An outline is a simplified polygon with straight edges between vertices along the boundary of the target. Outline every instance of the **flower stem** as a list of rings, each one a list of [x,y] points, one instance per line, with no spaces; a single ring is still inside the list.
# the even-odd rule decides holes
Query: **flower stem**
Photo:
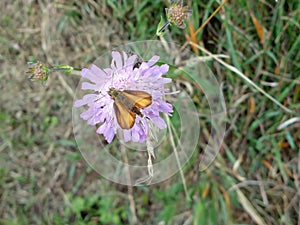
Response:
[[[64,65],[60,65],[54,66],[51,68],[50,69],[51,72],[62,71],[64,71],[65,74],[70,74],[74,71],[79,71],[83,70],[80,68],[76,68],[66,64]]]
[[[144,57],[142,58],[145,58],[149,52],[152,47],[154,42],[151,42],[150,46],[147,48],[144,54]],[[156,35],[157,34],[153,35],[152,40],[155,40],[156,36]]]

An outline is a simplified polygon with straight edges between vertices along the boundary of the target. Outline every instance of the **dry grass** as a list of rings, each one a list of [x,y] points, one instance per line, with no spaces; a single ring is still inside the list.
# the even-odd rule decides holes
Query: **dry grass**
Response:
[[[122,42],[119,38],[122,34],[122,27],[110,18],[109,14],[104,17],[97,17],[92,13],[88,13],[79,7],[80,2],[72,4],[62,1],[56,1],[51,3],[47,1],[1,1],[1,30],[0,34],[1,50],[1,125],[1,168],[5,170],[1,180],[1,193],[0,217],[4,219],[15,218],[16,224],[27,223],[24,221],[35,221],[38,225],[41,218],[52,219],[55,213],[63,217],[65,204],[68,200],[65,192],[77,194],[92,193],[104,188],[109,182],[91,178],[99,177],[91,172],[87,172],[87,166],[81,159],[74,143],[71,116],[73,101],[73,92],[78,82],[78,77],[61,78],[59,74],[51,74],[49,80],[44,86],[38,83],[32,83],[27,78],[27,62],[33,57],[48,64],[54,64],[67,63],[79,67],[89,64],[102,52],[111,47],[111,43]],[[99,11],[100,6],[88,4],[93,12]],[[73,11],[79,11],[83,17],[69,16]],[[83,184],[80,190],[76,186],[78,178],[82,178],[79,185]],[[105,13],[108,10],[101,8]],[[72,24],[73,19],[76,24]]]
[[[201,174],[198,167],[201,158],[195,153],[184,171],[188,192],[192,200],[187,202],[179,175],[165,182],[154,186],[129,189],[112,183],[98,176],[82,159],[74,140],[71,114],[73,102],[74,90],[79,80],[76,76],[70,77],[52,74],[45,85],[29,82],[26,73],[26,62],[34,58],[51,65],[65,63],[81,68],[87,66],[101,54],[114,46],[127,42],[128,38],[136,39],[153,37],[153,21],[157,22],[156,16],[165,9],[161,2],[133,1],[78,1],[42,1],[22,0],[14,1],[2,0],[0,4],[0,120],[0,224],[88,224],[98,224],[125,224],[146,220],[150,224],[169,220],[171,224],[202,224],[217,224],[221,221],[231,224],[296,224],[299,217],[299,165],[300,131],[298,122],[282,130],[277,130],[278,126],[292,117],[299,117],[299,114],[289,114],[280,110],[263,95],[259,94],[226,68],[216,62],[208,62],[222,84],[228,110],[228,127],[221,153],[213,165]],[[241,1],[228,4],[226,9],[210,23],[204,32],[197,35],[193,39],[214,54],[231,57],[223,60],[241,71],[285,106],[298,112],[300,92],[299,81],[300,63],[299,44],[299,3],[295,1],[278,3],[261,1],[248,3]],[[213,1],[195,2],[192,23],[197,29],[200,22],[199,18],[207,18],[217,4]],[[181,30],[175,29],[168,38],[184,43],[185,38]],[[201,109],[201,99],[195,94],[194,101],[204,115],[208,109]],[[203,145],[210,135],[202,131],[199,146]],[[263,44],[261,35],[257,26],[261,26],[265,36]],[[200,117],[203,125],[210,122],[206,117]],[[143,7],[130,8],[130,4]],[[188,35],[193,34],[192,30],[187,30]]]

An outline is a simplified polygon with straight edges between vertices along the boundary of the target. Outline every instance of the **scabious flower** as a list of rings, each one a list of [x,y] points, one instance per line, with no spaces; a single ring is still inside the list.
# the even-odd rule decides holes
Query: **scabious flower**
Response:
[[[33,80],[38,81],[45,82],[48,78],[48,77],[50,70],[46,65],[40,62],[28,62],[29,66],[29,70],[26,72],[30,74],[28,78]]]
[[[79,107],[87,105],[88,109],[79,116],[86,121],[90,126],[99,125],[96,132],[99,134],[103,134],[108,143],[111,143],[118,129],[122,129],[124,137],[124,141],[143,142],[146,140],[149,130],[149,120],[156,126],[161,129],[166,129],[166,124],[160,114],[164,113],[170,116],[173,111],[173,106],[162,99],[165,93],[169,91],[164,85],[171,82],[172,79],[161,77],[169,71],[169,67],[166,63],[160,66],[154,64],[159,60],[159,56],[154,56],[147,62],[142,62],[136,67],[137,55],[128,55],[124,52],[113,51],[112,54],[111,68],[101,69],[95,65],[91,65],[90,69],[84,68],[81,72],[82,77],[86,78],[90,82],[82,82],[82,90],[91,90],[95,93],[86,94],[82,99],[75,101],[74,107]],[[129,129],[123,129],[118,123],[114,109],[114,100],[109,93],[113,89],[120,91],[129,90],[142,91],[151,95],[152,99],[152,104],[140,110],[142,115],[137,115],[133,126]]]

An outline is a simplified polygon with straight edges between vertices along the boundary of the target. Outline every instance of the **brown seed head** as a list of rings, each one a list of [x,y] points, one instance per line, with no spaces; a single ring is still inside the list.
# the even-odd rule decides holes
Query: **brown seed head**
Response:
[[[166,14],[169,22],[173,24],[174,24],[180,28],[185,28],[185,21],[191,14],[191,10],[189,10],[187,6],[183,7],[182,8],[182,4],[179,2],[177,3],[171,4],[169,8],[166,8]]]
[[[28,73],[31,75],[27,78],[34,80],[39,81],[46,81],[48,78],[49,72],[49,68],[47,66],[40,62],[35,62],[37,63],[31,63],[31,66],[27,72]]]

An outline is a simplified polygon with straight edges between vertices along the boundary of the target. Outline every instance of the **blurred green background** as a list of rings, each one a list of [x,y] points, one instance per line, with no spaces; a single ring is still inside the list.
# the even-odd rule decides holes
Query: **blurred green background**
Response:
[[[165,37],[182,45],[189,39],[215,54],[221,54],[229,56],[225,61],[239,70],[284,105],[299,114],[287,113],[246,83],[229,69],[212,60],[206,61],[222,86],[226,102],[228,115],[227,131],[220,153],[212,165],[203,172],[199,172],[200,154],[197,150],[183,171],[186,183],[188,197],[184,191],[183,181],[179,174],[164,182],[150,186],[130,187],[119,185],[106,180],[90,169],[77,150],[72,131],[72,110],[74,90],[79,80],[77,76],[67,76],[58,73],[51,74],[45,86],[27,79],[27,61],[37,59],[50,65],[69,64],[80,68],[88,66],[101,54],[116,46],[132,41],[152,39],[161,16],[168,5],[168,1],[121,0],[77,0],[69,1],[21,0],[13,1],[3,0],[0,4],[0,74],[1,78],[0,117],[0,224],[184,224],[299,224],[300,162],[299,154],[300,142],[299,110],[300,106],[300,5],[298,0],[229,1],[198,35],[193,36],[194,32],[220,4],[216,1],[184,1],[194,12],[185,31],[172,26]],[[277,126],[293,118],[298,118],[298,122],[292,123],[280,130]],[[199,140],[199,146],[204,144],[210,134],[203,132]],[[201,113],[201,99],[195,94],[193,98]],[[206,55],[201,51],[188,45],[188,49],[201,56]]]

